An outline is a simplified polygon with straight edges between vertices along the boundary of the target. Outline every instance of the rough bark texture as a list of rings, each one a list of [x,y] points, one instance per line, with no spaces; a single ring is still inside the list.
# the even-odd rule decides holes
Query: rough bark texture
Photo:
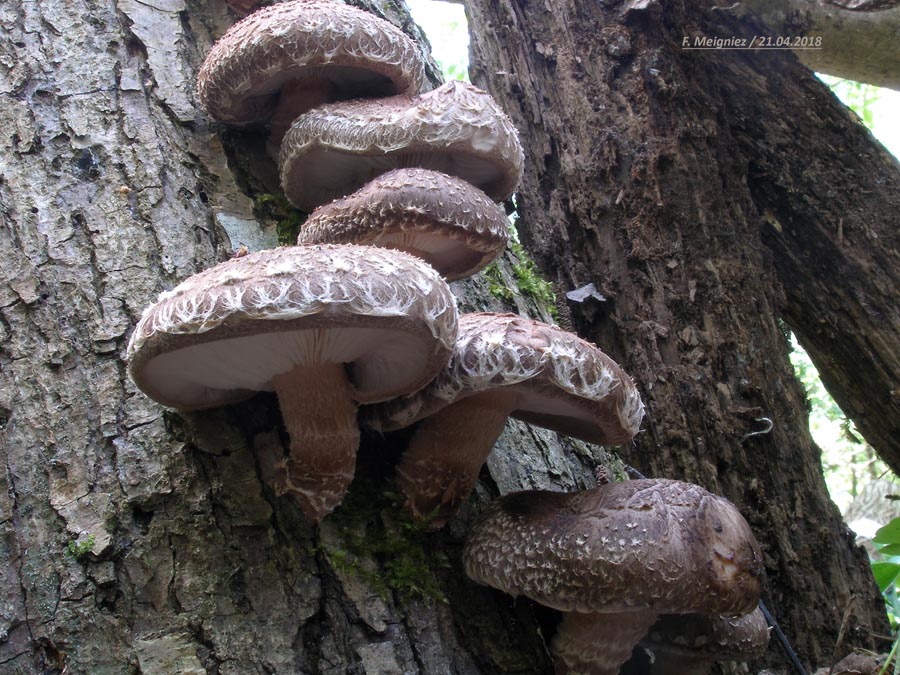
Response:
[[[804,396],[791,370],[783,320],[791,324],[811,350],[833,392],[864,403],[848,410],[892,465],[897,466],[897,353],[896,260],[897,168],[821,84],[788,53],[681,51],[682,37],[750,35],[758,28],[739,24],[730,14],[690,3],[494,0],[467,2],[472,36],[472,77],[507,108],[526,140],[526,171],[518,196],[522,241],[561,291],[594,285],[594,291],[563,303],[580,335],[601,344],[636,380],[649,410],[645,427],[626,456],[647,474],[695,481],[737,502],[763,544],[768,572],[767,602],[807,664],[824,664],[855,645],[872,645],[871,632],[886,629],[883,609],[863,551],[855,546],[826,491],[819,466],[819,451],[809,437]],[[788,670],[784,656],[773,645],[765,662]],[[841,373],[854,368],[868,384],[864,391]],[[848,631],[837,645],[842,622]]]
[[[125,376],[123,353],[128,336],[144,307],[161,291],[226,257],[242,243],[254,250],[274,245],[276,224],[255,216],[252,198],[278,191],[273,167],[264,150],[265,136],[213,127],[195,105],[193,89],[197,68],[209,46],[235,20],[223,1],[51,0],[0,4],[0,241],[6,254],[0,263],[0,670],[7,675],[42,673],[167,675],[173,673],[547,673],[550,663],[529,607],[466,581],[458,560],[469,508],[439,534],[425,536],[410,527],[386,493],[403,435],[363,438],[355,484],[343,506],[318,528],[310,528],[289,498],[278,498],[261,479],[253,455],[281,451],[285,439],[273,394],[222,410],[184,415],[166,412],[139,393]],[[562,442],[554,435],[511,423],[492,456],[473,504],[501,491],[528,487],[585,488],[598,449]],[[522,295],[510,308],[491,295],[486,277],[455,286],[463,311],[516,309],[547,320],[546,312]],[[515,259],[507,258],[491,277],[514,286]],[[392,2],[374,8],[416,34]]]
[[[751,0],[734,7],[739,14],[753,14],[766,27],[759,36],[776,38],[821,37],[820,49],[807,49],[796,52],[800,60],[813,70],[835,76],[900,90],[900,52],[897,48],[897,36],[900,31],[900,11],[893,2],[885,3],[875,11],[844,8],[816,0]]]

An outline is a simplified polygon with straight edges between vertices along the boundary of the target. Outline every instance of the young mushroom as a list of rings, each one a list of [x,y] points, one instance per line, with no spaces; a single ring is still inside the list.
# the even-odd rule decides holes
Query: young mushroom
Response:
[[[353,192],[376,176],[393,168],[417,166],[460,177],[479,188],[497,202],[509,197],[518,183],[524,164],[523,154],[514,125],[487,93],[467,83],[453,81],[418,97],[402,96],[322,105],[297,118],[284,137],[280,157],[281,183],[287,198],[300,209],[309,212],[318,205]]]
[[[742,615],[755,609],[760,595],[763,570],[761,552],[747,523],[732,504],[696,485],[670,480],[633,480],[575,493],[527,491],[499,497],[481,515],[470,532],[462,557],[467,575],[474,580],[516,596],[521,595],[566,614],[552,643],[558,675],[615,675],[661,613],[706,613]]]
[[[379,246],[403,250],[423,259],[450,281],[471,276],[487,265],[505,249],[509,238],[509,226],[505,211],[477,188],[458,178],[425,169],[406,168],[393,170],[374,179],[353,194],[317,208],[304,223],[297,242],[301,245],[320,243],[352,243]]]
[[[339,504],[353,476],[358,441],[357,404],[377,402],[415,391],[432,379],[448,360],[456,331],[456,303],[444,279],[422,261],[402,252],[363,246],[309,246],[263,251],[232,259],[193,276],[159,297],[144,313],[128,344],[129,373],[138,387],[158,403],[183,411],[211,408],[246,399],[258,391],[275,391],[290,439],[290,455],[277,461],[275,491],[292,495],[308,518],[317,522]]]
[[[397,469],[397,483],[415,517],[428,517],[431,527],[438,529],[449,519],[472,490],[480,470],[510,416],[591,442],[605,444],[627,443],[637,432],[644,412],[640,397],[630,378],[597,347],[560,328],[510,314],[475,313],[460,316],[459,331],[450,361],[433,382],[416,394],[363,409],[361,423],[381,431],[396,430],[424,420],[415,431]]]
[[[286,130],[297,116],[323,103],[338,100],[419,92],[425,80],[423,59],[415,43],[400,30],[388,22],[358,8],[327,0],[294,0],[261,9],[234,25],[212,47],[199,72],[197,90],[200,103],[215,119],[235,127],[268,122],[271,128],[270,146],[276,153]]]
[[[769,631],[763,612],[759,608],[743,616],[734,617],[712,614],[667,615],[660,618],[641,642],[641,646],[650,657],[650,665],[640,671],[652,675],[707,675],[716,661],[744,661],[761,658],[768,645]]]

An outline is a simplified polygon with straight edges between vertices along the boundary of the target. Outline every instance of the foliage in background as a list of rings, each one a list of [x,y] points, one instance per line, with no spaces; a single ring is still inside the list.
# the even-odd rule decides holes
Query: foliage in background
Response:
[[[872,571],[884,598],[888,617],[895,635],[894,643],[889,655],[878,675],[884,675],[893,662],[892,673],[900,673],[900,662],[896,659],[898,648],[900,644],[900,634],[898,630],[900,626],[900,599],[898,599],[897,580],[900,575],[900,518],[895,518],[877,531],[873,540],[875,547],[872,563]]]
[[[440,68],[446,80],[456,80],[469,81],[468,72],[468,29],[463,5],[447,2],[436,2],[429,0],[407,0],[407,5],[415,21],[425,32],[430,42],[433,57]]]
[[[791,362],[798,378],[804,386],[809,404],[809,423],[812,436],[822,450],[822,467],[831,498],[844,512],[865,484],[878,477],[889,475],[888,469],[878,458],[873,449],[857,432],[852,421],[847,418],[823,385],[818,372],[807,353],[792,336]]]
[[[867,127],[872,131],[875,122],[874,105],[881,99],[881,89],[877,87],[867,84],[825,75],[819,75],[820,79],[827,84],[834,94],[848,107],[856,113]]]
[[[794,349],[791,359],[798,377],[804,385],[811,406],[810,428],[814,438],[823,451],[822,463],[827,485],[833,500],[845,511],[851,500],[868,481],[883,476],[897,480],[878,458],[869,444],[864,441],[825,389],[807,353],[792,339]],[[898,597],[897,580],[900,575],[900,518],[895,518],[877,531],[873,540],[875,551],[871,560],[873,574],[884,598],[886,610],[895,638],[889,655],[878,675],[884,675],[889,669],[896,675],[900,672],[900,661],[896,659],[900,640],[900,601]],[[874,114],[875,104],[880,100],[883,90],[867,84],[818,75],[841,101],[856,113],[869,130],[878,138],[879,131]],[[897,147],[885,138],[884,142],[887,148]]]

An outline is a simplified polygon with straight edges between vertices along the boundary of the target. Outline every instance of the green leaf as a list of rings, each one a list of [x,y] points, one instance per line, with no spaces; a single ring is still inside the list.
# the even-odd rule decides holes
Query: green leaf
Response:
[[[900,544],[900,518],[895,518],[877,531],[873,539],[874,543],[885,544]]]
[[[884,562],[876,562],[871,565],[873,574],[878,585],[883,593],[896,579],[900,573],[900,564]]]
[[[900,543],[891,543],[893,544],[888,544],[879,548],[877,552],[881,555],[886,556],[900,556]]]

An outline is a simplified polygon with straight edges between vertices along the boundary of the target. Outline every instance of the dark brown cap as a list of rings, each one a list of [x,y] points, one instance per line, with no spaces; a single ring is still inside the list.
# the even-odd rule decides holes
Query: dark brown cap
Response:
[[[309,211],[319,205],[353,192],[377,175],[401,166],[419,166],[459,177],[478,187],[496,202],[510,197],[518,182],[524,166],[523,154],[514,125],[487,93],[467,83],[453,81],[417,97],[399,96],[322,105],[297,118],[285,136],[280,151],[281,184],[288,199],[302,210]]]
[[[515,315],[483,312],[460,315],[458,334],[449,363],[431,384],[415,394],[365,409],[363,424],[382,431],[399,429],[432,415],[458,400],[494,389],[516,394],[510,413],[513,417],[594,443],[616,444],[628,442],[638,431],[643,415],[643,406],[639,394],[630,377],[596,346],[558,327]]]
[[[404,168],[390,171],[374,179],[353,194],[317,208],[304,223],[297,242],[301,245],[323,243],[336,244],[349,243],[379,246],[403,250],[423,259],[450,281],[471,276],[493,261],[506,247],[509,237],[509,224],[504,210],[478,189],[465,181],[439,172],[415,168]]]
[[[388,22],[360,9],[340,3],[316,0],[295,0],[260,9],[236,24],[214,44],[200,70],[197,88],[200,104],[216,119],[229,125],[245,125],[263,121],[275,110],[281,88],[288,82],[307,81],[327,82],[332,93],[329,100],[419,93],[425,80],[423,59],[417,45],[399,29]]]

